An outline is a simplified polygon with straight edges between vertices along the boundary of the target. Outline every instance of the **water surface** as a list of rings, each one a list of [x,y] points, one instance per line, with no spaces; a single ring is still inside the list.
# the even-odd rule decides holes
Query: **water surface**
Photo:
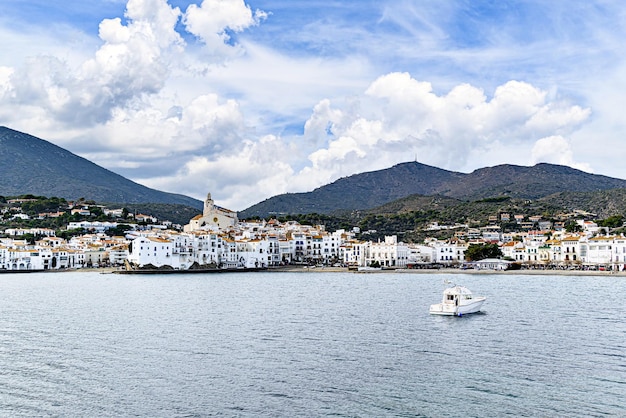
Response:
[[[7,416],[398,416],[466,417],[471,416],[626,416],[626,279],[621,277],[474,275],[453,275],[450,279],[488,297],[482,313],[459,318],[428,315],[428,306],[441,300],[443,276],[434,274],[266,273],[199,275],[126,276],[89,273],[0,274],[0,414]]]

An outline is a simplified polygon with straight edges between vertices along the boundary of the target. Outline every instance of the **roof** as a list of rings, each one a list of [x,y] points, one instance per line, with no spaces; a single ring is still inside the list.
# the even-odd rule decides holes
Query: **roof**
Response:
[[[589,241],[611,241],[616,237],[612,236],[595,236],[597,237],[590,238]]]
[[[511,262],[506,260],[494,258],[486,258],[488,259],[484,259],[476,261],[473,263],[480,264],[510,264]]]
[[[472,292],[467,288],[463,286],[459,285],[455,285],[455,286],[447,288],[444,291],[444,295],[460,295],[458,294],[465,295],[472,295]]]
[[[147,239],[153,242],[166,243],[171,243],[171,241],[163,238],[157,237],[148,236]]]

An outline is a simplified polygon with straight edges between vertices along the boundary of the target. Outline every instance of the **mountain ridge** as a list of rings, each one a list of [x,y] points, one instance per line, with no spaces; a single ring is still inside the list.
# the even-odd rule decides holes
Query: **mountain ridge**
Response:
[[[470,173],[463,173],[445,170],[417,162],[405,162],[386,169],[357,174],[339,179],[327,185],[317,188],[310,192],[277,195],[254,205],[240,212],[240,218],[312,213],[329,214],[348,211],[371,209],[411,195],[438,196],[470,201],[503,196],[524,199],[536,199],[562,192],[591,192],[595,191],[626,188],[626,180],[588,173],[566,166],[544,163],[540,163],[530,167],[508,164],[499,165],[477,169]]]
[[[416,162],[401,163],[385,169],[356,174],[342,178],[308,192],[281,194],[267,199],[239,212],[240,219],[314,213],[329,215],[369,210],[413,195],[430,196],[420,206],[431,200],[432,211],[452,205],[451,199],[462,201],[475,201],[488,198],[501,197],[534,200],[565,192],[588,193],[617,189],[626,189],[626,180],[588,173],[566,166],[542,163],[530,167],[508,164],[481,168],[469,173],[451,171]],[[0,127],[0,195],[11,196],[30,194],[64,198],[72,201],[81,197],[105,203],[149,203],[180,204],[201,210],[203,202],[183,195],[158,191],[136,183],[42,139],[5,127]],[[607,202],[607,207],[615,207],[615,203]],[[395,207],[400,208],[403,204],[399,203]]]
[[[0,125],[0,194],[7,196],[27,194],[53,196],[72,200],[82,197],[101,202],[138,203],[162,203],[187,205],[198,209],[202,208],[202,202],[187,196],[152,189],[132,181],[47,141]]]

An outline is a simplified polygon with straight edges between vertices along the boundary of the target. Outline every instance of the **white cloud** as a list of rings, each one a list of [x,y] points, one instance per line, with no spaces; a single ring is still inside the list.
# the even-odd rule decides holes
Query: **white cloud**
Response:
[[[574,155],[570,141],[561,136],[552,136],[548,137],[542,138],[535,143],[532,149],[532,164],[536,164],[542,162],[569,166],[581,170],[588,172],[593,172],[589,164],[583,163],[577,163],[574,159]]]
[[[206,45],[212,54],[227,56],[237,51],[236,45],[233,45],[228,31],[241,32],[247,28],[256,24],[266,17],[266,12],[257,10],[254,14],[248,5],[242,0],[204,0],[200,6],[193,4],[189,5],[183,17],[183,22],[187,31],[201,39]]]
[[[293,150],[292,146],[273,136],[262,137],[258,142],[247,141],[239,147],[229,152],[209,158],[201,156],[193,157],[173,176],[148,178],[142,182],[148,185],[163,190],[174,190],[180,193],[201,198],[209,191],[213,194],[220,196],[219,204],[235,210],[241,210],[272,195],[288,191],[290,182],[293,172],[287,157]]]
[[[619,149],[622,127],[620,86],[624,86],[622,27],[614,25],[595,31],[606,18],[577,1],[572,10],[586,10],[585,20],[558,5],[536,7],[547,15],[545,19],[526,6],[518,10],[525,25],[512,26],[510,10],[503,11],[503,19],[486,23],[471,5],[446,0],[435,8],[410,2],[331,2],[322,10],[311,4],[269,3],[275,10],[255,11],[243,0],[206,0],[189,5],[183,13],[165,0],[128,0],[125,16],[101,19],[97,35],[56,24],[51,27],[55,40],[42,30],[19,33],[0,25],[0,35],[10,41],[0,64],[0,123],[50,140],[117,172],[151,186],[203,198],[209,190],[220,204],[239,210],[278,193],[307,191],[344,176],[414,160],[453,170],[466,171],[502,163],[531,164],[542,160],[589,169],[598,148],[592,139],[600,138],[606,149]],[[551,35],[555,15],[578,19],[576,28],[561,28],[565,36],[522,38],[537,17],[543,22],[538,34]],[[608,10],[622,10],[621,3],[604,3]],[[593,75],[614,59],[613,70]],[[584,48],[579,47],[579,30],[584,30]]]
[[[0,99],[4,98],[5,96],[9,94],[12,88],[10,81],[12,75],[13,75],[14,71],[11,67],[0,66]]]
[[[52,56],[37,56],[28,58],[26,62],[12,73],[8,82],[12,93],[8,104],[21,107],[25,113],[20,117],[25,121],[42,118],[48,121],[48,127],[55,126],[57,130],[79,126],[87,127],[105,123],[112,118],[115,109],[139,105],[146,95],[158,93],[164,86],[169,74],[173,54],[181,51],[182,39],[174,29],[181,12],[169,6],[165,0],[129,0],[127,8],[127,24],[123,25],[120,18],[102,20],[99,36],[103,42],[93,58],[86,60],[75,70],[65,60]]]
[[[101,144],[96,148],[83,148],[82,154],[99,163],[114,170],[121,171],[134,178],[142,178],[156,173],[159,176],[174,174],[180,167],[176,164],[183,164],[191,158],[201,155],[210,159],[217,158],[222,153],[240,149],[245,139],[245,124],[236,102],[232,100],[221,101],[215,94],[199,96],[187,104],[161,111],[156,101],[147,107],[138,109],[116,109],[108,122],[78,135],[76,140],[84,144]],[[151,162],[158,161],[154,169],[146,168]]]
[[[467,84],[456,86],[448,94],[437,95],[428,82],[419,82],[406,73],[393,73],[381,77],[372,83],[361,98],[358,110],[347,112],[333,108],[329,101],[319,102],[306,125],[308,135],[316,134],[327,141],[327,145],[308,155],[312,165],[299,173],[299,184],[310,178],[331,180],[368,169],[384,168],[397,163],[411,160],[417,155],[421,162],[452,170],[472,169],[512,160],[506,153],[515,150],[517,159],[531,160],[531,152],[534,142],[551,132],[572,132],[589,117],[590,110],[557,102],[549,101],[547,93],[527,83],[511,81],[497,88],[491,100],[479,89]],[[586,166],[575,162],[572,150],[564,160],[571,165]],[[479,161],[471,159],[482,153]]]

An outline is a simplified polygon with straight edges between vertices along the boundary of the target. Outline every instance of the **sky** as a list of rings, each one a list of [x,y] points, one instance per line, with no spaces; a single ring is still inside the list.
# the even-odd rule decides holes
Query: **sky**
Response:
[[[238,211],[278,194],[309,191],[343,177],[413,161],[463,173],[500,164],[532,165],[543,162],[565,165],[596,174],[626,179],[626,117],[626,4],[621,0],[436,0],[195,0],[63,0],[3,0],[0,24],[0,124],[44,139],[147,187],[203,199],[209,191],[217,204]]]

